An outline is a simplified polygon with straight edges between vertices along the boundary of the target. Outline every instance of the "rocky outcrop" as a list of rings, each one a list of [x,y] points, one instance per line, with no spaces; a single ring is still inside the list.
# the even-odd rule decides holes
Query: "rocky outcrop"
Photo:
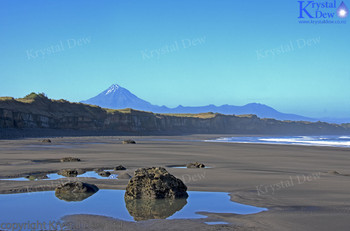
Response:
[[[189,163],[185,166],[188,168],[205,168],[205,165],[201,163],[197,162],[193,162],[195,163]]]
[[[120,110],[108,110],[95,106],[78,103],[73,103],[63,100],[52,100],[40,94],[20,99],[16,99],[8,97],[4,98],[0,98],[0,128],[17,129],[24,129],[26,128],[63,130],[78,131],[111,132],[141,134],[184,134],[188,133],[245,134],[284,134],[288,135],[297,134],[309,135],[324,134],[346,134],[350,132],[350,124],[345,124],[341,125],[318,122],[314,123],[310,122],[280,121],[273,119],[261,119],[254,115],[243,115],[239,116],[214,113],[207,113],[188,115],[154,114],[156,113],[138,111],[130,109]],[[1,132],[0,136],[6,136],[6,132]]]
[[[67,177],[76,177],[78,175],[78,171],[75,169],[62,169],[64,170],[60,170],[57,174]]]
[[[62,200],[69,201],[80,201],[85,199],[89,197],[95,193],[99,190],[97,186],[91,184],[80,182],[68,182],[59,186],[55,189],[55,193],[56,197]]]
[[[141,168],[136,170],[133,178],[131,178],[127,186],[125,194],[125,200],[134,199],[146,199],[175,198],[188,198],[187,188],[183,182],[168,172],[165,168],[159,167],[153,167],[151,168]]]

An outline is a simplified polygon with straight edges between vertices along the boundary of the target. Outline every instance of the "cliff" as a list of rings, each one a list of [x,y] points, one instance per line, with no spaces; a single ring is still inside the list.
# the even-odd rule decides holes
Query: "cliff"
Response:
[[[321,122],[313,123],[312,122],[280,121],[272,119],[261,119],[254,115],[237,116],[233,115],[225,115],[216,113],[188,114],[159,114],[129,109],[118,110],[106,109],[95,106],[79,103],[72,103],[65,100],[56,100],[48,99],[45,95],[32,93],[24,98],[16,99],[9,97],[4,97],[0,98],[0,130],[11,129],[50,129],[65,130],[126,132],[138,134],[146,134],[169,133],[173,134],[206,133],[256,134],[297,134],[301,135],[312,134],[342,134],[349,133],[350,129],[349,124],[345,125],[330,124]]]

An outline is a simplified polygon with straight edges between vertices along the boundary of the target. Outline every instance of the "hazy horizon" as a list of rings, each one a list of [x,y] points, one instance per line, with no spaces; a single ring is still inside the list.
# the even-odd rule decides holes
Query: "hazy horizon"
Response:
[[[172,108],[180,105],[187,106],[222,105],[226,104],[239,106],[251,103],[259,103],[267,105],[281,112],[316,118],[329,117],[345,118],[350,116],[349,90],[350,80],[350,45],[349,17],[346,24],[328,24],[322,25],[300,24],[298,18],[300,11],[297,1],[219,1],[149,1],[145,2],[127,1],[46,1],[40,0],[36,2],[4,0],[0,2],[0,51],[1,75],[0,96],[23,97],[31,92],[44,92],[51,98],[57,99],[61,98],[76,102],[91,98],[116,83],[127,89],[140,98],[156,105],[165,105]],[[349,7],[350,1],[344,1]]]

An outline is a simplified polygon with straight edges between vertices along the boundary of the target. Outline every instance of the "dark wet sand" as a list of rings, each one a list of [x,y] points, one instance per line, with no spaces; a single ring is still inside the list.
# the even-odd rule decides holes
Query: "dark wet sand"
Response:
[[[166,168],[174,175],[184,180],[190,191],[218,191],[231,193],[231,199],[237,202],[266,208],[270,211],[252,215],[208,214],[208,219],[190,220],[154,220],[134,223],[121,221],[105,217],[80,215],[66,218],[79,224],[86,224],[81,230],[112,230],[272,230],[349,230],[350,208],[350,149],[340,148],[278,145],[189,142],[195,140],[217,137],[213,135],[197,135],[195,136],[169,137],[134,137],[138,144],[121,144],[122,137],[78,137],[52,138],[52,144],[41,143],[39,139],[0,140],[0,177],[14,177],[36,172],[53,172],[66,168],[79,168],[89,170],[96,168],[111,168],[121,164],[127,167],[127,171],[131,176],[136,168],[142,167],[180,165],[196,161],[202,162],[211,167],[207,169],[186,169]],[[0,193],[51,190],[63,180],[55,181],[38,181],[32,182],[0,181]],[[107,180],[85,179],[89,183],[93,183],[104,189],[125,189],[128,180]],[[82,162],[62,163],[58,162],[59,158],[70,156],[81,158]],[[226,221],[231,225],[206,225],[203,221]],[[328,171],[337,171],[342,174],[333,173]],[[164,139],[152,142],[151,139]]]

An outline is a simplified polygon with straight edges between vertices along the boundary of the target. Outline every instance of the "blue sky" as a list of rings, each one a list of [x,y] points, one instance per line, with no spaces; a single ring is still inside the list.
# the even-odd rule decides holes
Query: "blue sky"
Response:
[[[346,18],[347,24],[327,24],[319,25],[299,23],[299,3],[295,0],[244,1],[226,0],[180,0],[176,1],[164,0],[135,1],[101,0],[97,1],[79,0],[72,1],[62,0],[1,0],[0,5],[0,96],[22,97],[32,91],[44,92],[51,98],[58,99],[62,98],[72,101],[84,100],[96,95],[114,83],[121,85],[143,99],[155,104],[173,107],[178,105],[195,106],[211,104],[220,105],[224,104],[241,105],[253,102],[266,104],[280,111],[315,117],[350,117],[350,44],[350,17]],[[343,1],[350,7],[350,1]]]

